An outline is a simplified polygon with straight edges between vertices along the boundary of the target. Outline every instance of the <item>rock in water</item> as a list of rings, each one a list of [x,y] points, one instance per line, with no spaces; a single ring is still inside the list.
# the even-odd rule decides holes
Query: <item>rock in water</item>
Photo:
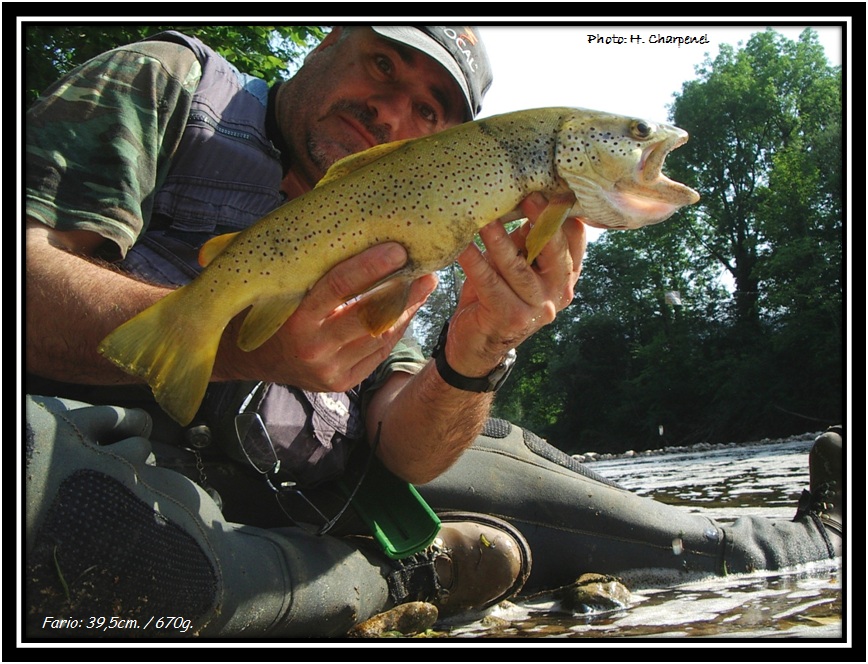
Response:
[[[437,620],[439,613],[437,607],[427,602],[407,602],[356,625],[348,632],[347,636],[353,638],[376,638],[388,633],[398,632],[402,635],[411,635],[424,632],[432,627]]]
[[[576,613],[600,613],[627,609],[631,600],[630,591],[623,585],[619,579],[613,576],[590,573],[582,575],[573,585],[563,587],[557,591],[556,596],[560,601],[563,608]]]

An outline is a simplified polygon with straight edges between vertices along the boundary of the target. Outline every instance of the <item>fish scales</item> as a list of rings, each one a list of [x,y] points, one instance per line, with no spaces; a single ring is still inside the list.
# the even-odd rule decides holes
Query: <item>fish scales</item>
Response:
[[[584,109],[552,108],[516,112],[468,123],[431,136],[377,146],[337,162],[312,191],[277,208],[245,231],[212,239],[202,247],[199,258],[205,268],[199,276],[116,329],[101,342],[99,352],[125,371],[143,378],[150,385],[159,404],[182,425],[192,421],[209,382],[221,335],[231,319],[249,307],[237,340],[243,350],[253,350],[270,338],[294,311],[303,297],[326,272],[346,259],[382,242],[397,241],[407,249],[408,263],[360,301],[360,316],[373,335],[389,329],[404,310],[411,281],[447,265],[468,245],[481,227],[496,219],[514,215],[519,203],[533,192],[542,192],[550,201],[527,237],[528,262],[533,260],[568,215],[607,228],[636,228],[666,219],[680,207],[698,201],[696,192],[663,176],[660,169],[667,154],[687,140],[687,133],[675,127]]]

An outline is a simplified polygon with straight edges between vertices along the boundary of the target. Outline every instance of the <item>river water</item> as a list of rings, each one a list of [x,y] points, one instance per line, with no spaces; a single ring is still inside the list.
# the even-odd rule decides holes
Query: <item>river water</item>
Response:
[[[594,615],[564,613],[550,595],[502,605],[485,617],[468,624],[439,625],[434,628],[448,639],[485,639],[489,646],[497,645],[492,639],[509,638],[512,645],[531,645],[526,639],[584,639],[612,643],[651,639],[662,643],[675,639],[696,644],[720,640],[727,642],[774,638],[776,644],[788,640],[830,640],[844,644],[851,636],[841,597],[848,595],[843,584],[846,569],[839,560],[780,572],[698,579],[671,587],[629,588],[633,599],[627,609]],[[808,452],[817,433],[781,440],[735,445],[668,450],[663,453],[595,461],[588,467],[637,493],[726,521],[748,514],[792,519],[800,492],[808,486]]]

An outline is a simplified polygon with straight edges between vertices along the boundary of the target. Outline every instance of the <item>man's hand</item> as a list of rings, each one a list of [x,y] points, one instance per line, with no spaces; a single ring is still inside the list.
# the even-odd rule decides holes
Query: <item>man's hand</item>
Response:
[[[427,275],[416,280],[411,286],[407,303],[403,313],[395,324],[380,336],[372,337],[358,316],[359,301],[344,303],[402,267],[406,263],[407,255],[403,247],[395,242],[376,246],[337,265],[317,282],[294,313],[277,333],[257,350],[246,354],[235,345],[237,327],[245,314],[238,316],[221,341],[217,378],[229,378],[255,375],[262,380],[287,384],[314,391],[344,391],[358,384],[373,372],[403,335],[413,316],[437,285],[436,275]]]
[[[525,243],[531,224],[525,224],[511,234],[507,233],[501,222],[493,222],[481,230],[480,236],[487,250],[482,254],[474,244],[467,248],[458,259],[467,276],[456,311],[452,318],[446,347],[447,361],[459,373],[469,376],[486,375],[499,363],[510,349],[514,348],[545,325],[553,321],[557,313],[572,301],[575,284],[578,280],[586,245],[584,225],[577,219],[569,217],[532,264],[528,265],[525,258]],[[548,204],[542,194],[533,194],[522,202],[521,210],[532,223]]]
[[[508,235],[500,221],[488,225],[480,232],[487,251],[482,254],[473,244],[458,258],[467,276],[456,311],[451,320],[445,351],[450,366],[465,376],[486,376],[503,358],[507,352],[553,319],[558,312],[570,303],[579,274],[586,243],[583,223],[569,218],[531,265],[527,264],[524,251],[528,224]],[[430,360],[420,373],[413,376],[399,372],[392,375],[383,387],[372,396],[367,413],[369,440],[382,424],[378,455],[389,469],[413,484],[428,482],[448,469],[479,434],[489,414],[493,394],[461,391],[445,383]],[[534,221],[547,204],[543,196],[533,195],[521,204],[522,212]]]

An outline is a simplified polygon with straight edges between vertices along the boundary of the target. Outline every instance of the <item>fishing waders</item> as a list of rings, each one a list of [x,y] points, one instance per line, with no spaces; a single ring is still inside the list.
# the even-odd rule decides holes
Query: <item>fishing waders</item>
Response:
[[[195,454],[199,483],[174,469],[156,466],[155,448],[161,462],[182,470],[183,463],[172,459],[173,446],[150,440],[154,420],[144,410],[84,403],[51,397],[27,396],[25,419],[26,550],[25,555],[25,636],[34,638],[67,637],[324,637],[345,635],[351,627],[372,616],[407,601],[429,601],[444,615],[482,610],[518,593],[531,571],[531,554],[526,541],[513,526],[494,517],[462,511],[440,514],[435,531],[418,531],[420,506],[379,505],[384,500],[398,502],[397,479],[392,476],[393,491],[383,493],[387,482],[382,470],[367,477],[374,481],[355,495],[365,499],[348,511],[341,538],[312,533],[303,526],[265,527],[228,521],[226,514],[251,515],[276,502],[266,490],[264,499],[250,488],[263,483],[241,481],[245,474],[233,463],[206,465],[221,493],[205,480],[206,464]],[[215,499],[231,503],[232,510],[222,510]],[[273,523],[290,523],[287,514]],[[261,515],[264,524],[274,517]],[[414,523],[401,522],[411,515]]]
[[[371,549],[363,549],[331,537],[318,537],[298,528],[266,529],[227,522],[208,493],[181,474],[154,466],[150,441],[150,417],[140,410],[83,404],[49,397],[27,397],[25,442],[26,526],[25,595],[26,635],[30,637],[175,636],[341,636],[356,623],[391,607],[385,558]],[[89,620],[114,618],[117,630],[98,634]],[[54,630],[51,618],[77,621]]]
[[[496,515],[518,527],[532,547],[534,568],[525,588],[526,592],[566,585],[585,572],[609,573],[628,578],[634,571],[641,576],[651,570],[663,571],[666,584],[677,583],[683,573],[723,574],[777,569],[840,556],[840,537],[823,526],[813,510],[801,510],[796,520],[743,517],[730,524],[631,493],[598,475],[534,434],[502,420],[490,420],[479,438],[451,469],[430,483],[417,488],[435,510],[460,508]],[[840,438],[838,442],[838,471],[840,475]]]

